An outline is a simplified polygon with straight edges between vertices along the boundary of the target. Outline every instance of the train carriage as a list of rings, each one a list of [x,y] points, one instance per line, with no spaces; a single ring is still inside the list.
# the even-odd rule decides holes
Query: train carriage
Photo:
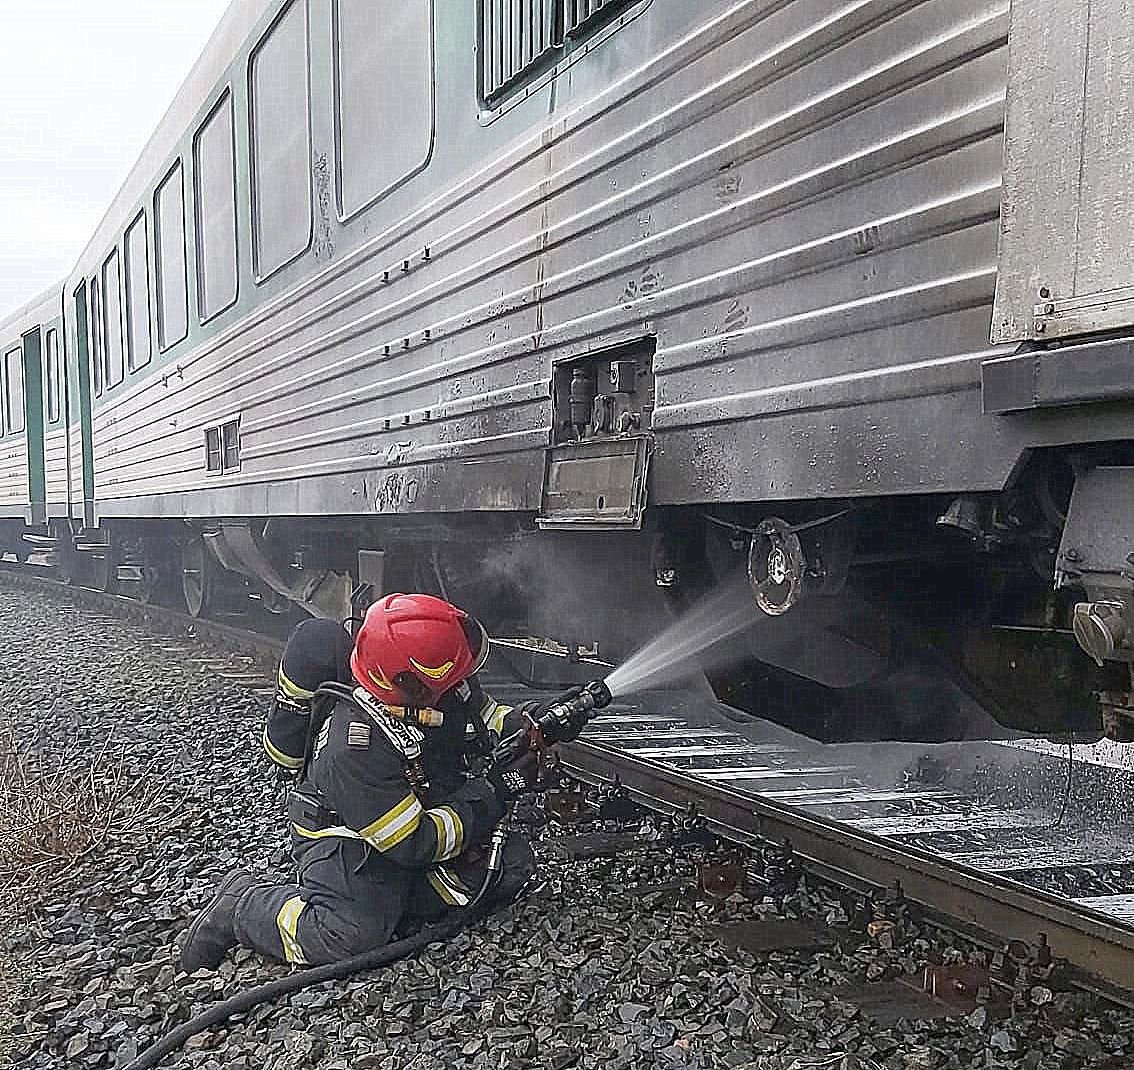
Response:
[[[727,700],[824,738],[960,736],[985,708],[1004,725],[1032,732],[1131,733],[1126,536],[1115,518],[1100,539],[1084,537],[1125,493],[1134,416],[1115,340],[1130,324],[1098,294],[1126,285],[1123,264],[1075,290],[1050,224],[1084,169],[1064,151],[1044,197],[1032,195],[1046,152],[1038,115],[1094,133],[1078,151],[1104,156],[1129,108],[1100,80],[1104,109],[1059,111],[1085,70],[1105,80],[1098,44],[1123,16],[1117,3],[1074,15],[1075,50],[1035,74],[1021,58],[1051,27],[1028,0],[476,0],[248,0],[233,4],[61,291],[67,329],[66,478],[51,463],[50,500],[69,488],[70,527],[44,528],[69,568],[150,598],[174,584],[195,614],[253,599],[271,609],[346,616],[352,595],[376,586],[434,589],[476,606],[494,628],[552,636],[618,658],[664,615],[724,583],[746,587],[767,622],[736,639],[710,680]],[[1069,367],[1084,381],[1070,392],[1054,385]]]
[[[49,544],[50,540],[35,535],[34,530],[47,524],[51,517],[67,517],[66,454],[66,383],[63,368],[62,320],[59,289],[52,288],[0,321],[0,523],[0,548],[23,561],[39,542]]]

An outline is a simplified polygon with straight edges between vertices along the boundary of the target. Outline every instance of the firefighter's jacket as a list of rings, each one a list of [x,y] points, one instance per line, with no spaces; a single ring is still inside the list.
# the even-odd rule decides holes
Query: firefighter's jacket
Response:
[[[300,771],[310,750],[306,772],[295,786],[289,806],[289,820],[297,862],[311,844],[338,840],[359,841],[395,866],[445,872],[437,863],[459,857],[468,847],[484,843],[503,810],[486,780],[469,776],[466,755],[479,736],[472,723],[478,718],[493,737],[514,730],[509,708],[486,695],[474,676],[437,703],[445,718],[440,726],[423,730],[386,711],[382,704],[364,695],[362,702],[338,701],[309,741],[315,694],[322,683],[333,682],[354,686],[349,668],[350,636],[336,621],[309,620],[296,627],[284,651],[263,742],[269,757],[282,769]],[[412,783],[406,772],[416,762],[429,788]]]
[[[319,841],[331,837],[362,841],[393,866],[414,870],[430,870],[438,863],[457,858],[468,846],[484,843],[505,810],[488,782],[482,778],[465,777],[436,784],[426,775],[422,747],[427,733],[388,713],[381,704],[363,695],[361,701],[339,700],[321,724],[305,776],[296,785],[289,810],[294,845],[301,868],[304,841]]]

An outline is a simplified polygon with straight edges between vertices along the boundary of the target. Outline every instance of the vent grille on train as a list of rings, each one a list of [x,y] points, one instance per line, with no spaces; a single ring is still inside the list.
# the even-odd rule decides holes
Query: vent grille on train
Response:
[[[563,0],[482,0],[482,35],[483,89],[485,97],[490,97],[530,68],[550,57],[562,43],[562,29],[559,18]]]
[[[581,29],[593,18],[607,13],[615,7],[620,6],[623,0],[564,0],[565,14],[564,29],[565,35],[572,35]]]
[[[554,63],[562,55],[569,40],[583,36],[602,23],[616,10],[628,6],[633,0],[480,0],[481,93],[485,100],[490,100]]]

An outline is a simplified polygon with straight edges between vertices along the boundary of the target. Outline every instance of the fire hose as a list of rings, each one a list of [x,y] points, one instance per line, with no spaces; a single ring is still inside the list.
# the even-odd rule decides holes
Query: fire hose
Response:
[[[246,990],[211,1007],[168,1032],[131,1061],[124,1070],[151,1070],[168,1054],[180,1047],[191,1037],[230,1018],[285,995],[321,983],[340,980],[361,972],[381,968],[421,951],[429,944],[446,940],[490,914],[494,904],[489,896],[503,875],[503,856],[510,829],[510,810],[497,825],[490,840],[486,872],[482,884],[468,905],[443,921],[429,926],[410,936],[335,963],[309,968]],[[601,680],[571,690],[530,715],[525,726],[500,743],[496,753],[515,754],[522,747],[542,748],[575,739],[597,711],[610,703],[612,694]]]

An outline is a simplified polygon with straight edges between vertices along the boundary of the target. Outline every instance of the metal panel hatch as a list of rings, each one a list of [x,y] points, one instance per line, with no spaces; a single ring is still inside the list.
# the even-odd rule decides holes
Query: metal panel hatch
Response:
[[[1134,4],[1129,0],[1012,0],[1006,122],[1006,141],[998,277],[991,340],[997,343],[1049,339],[1127,327],[1134,324]]]
[[[648,434],[567,444],[549,450],[541,514],[537,518],[537,525],[543,529],[636,530],[641,528],[647,497],[647,481],[651,442]]]

